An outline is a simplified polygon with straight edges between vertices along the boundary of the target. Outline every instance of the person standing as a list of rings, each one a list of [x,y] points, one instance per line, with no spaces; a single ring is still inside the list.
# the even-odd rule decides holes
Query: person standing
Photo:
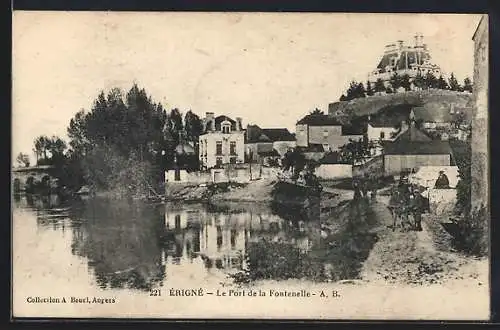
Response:
[[[421,221],[423,208],[423,199],[418,189],[414,189],[412,193],[410,201],[410,205],[412,214],[414,219],[414,229],[418,231],[422,231]]]
[[[440,172],[439,170],[439,174],[438,178],[435,183],[435,189],[450,189],[448,177],[446,175],[442,169]]]

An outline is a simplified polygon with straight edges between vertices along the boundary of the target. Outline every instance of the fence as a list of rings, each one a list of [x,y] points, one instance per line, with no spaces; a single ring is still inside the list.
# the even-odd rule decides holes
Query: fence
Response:
[[[166,183],[188,183],[193,184],[230,182],[228,181],[243,183],[247,183],[253,180],[262,179],[269,179],[273,180],[277,178],[279,170],[278,168],[271,167],[258,164],[241,164],[237,165],[229,165],[219,169],[213,169],[206,171],[187,172],[186,170],[178,170],[176,176],[176,170],[169,170],[165,172]]]
[[[332,179],[337,179],[352,178],[353,174],[353,166],[346,164],[322,164],[316,168],[315,173],[318,178],[327,180]]]

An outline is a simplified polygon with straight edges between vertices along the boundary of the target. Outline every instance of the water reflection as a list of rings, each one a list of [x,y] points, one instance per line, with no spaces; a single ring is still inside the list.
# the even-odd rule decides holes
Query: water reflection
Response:
[[[242,209],[208,207],[202,204],[182,204],[148,205],[136,202],[92,199],[64,204],[56,197],[40,198],[28,196],[17,202],[17,207],[28,209],[36,216],[37,226],[62,231],[71,230],[71,253],[87,260],[90,274],[101,288],[124,288],[145,290],[164,285],[170,281],[181,281],[201,286],[207,278],[216,274],[230,275],[238,281],[251,281],[261,279],[307,278],[317,280],[337,279],[347,276],[355,276],[355,272],[345,270],[345,264],[338,264],[338,260],[330,258],[329,251],[331,245],[322,235],[319,208],[312,207],[304,212],[287,212],[266,207]]]

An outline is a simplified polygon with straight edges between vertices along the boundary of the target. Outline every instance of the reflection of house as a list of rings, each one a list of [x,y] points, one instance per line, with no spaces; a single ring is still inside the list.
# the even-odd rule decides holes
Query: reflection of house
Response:
[[[423,132],[416,128],[415,121],[411,121],[410,126],[399,134],[394,141],[384,143],[384,171],[386,175],[397,175],[404,171],[418,168],[421,166],[449,166],[451,162],[452,152],[448,142],[439,140],[433,140]]]
[[[259,162],[263,161],[265,164],[265,159],[274,159],[283,157],[283,156],[289,148],[293,148],[296,144],[294,135],[285,128],[271,128],[263,129],[256,125],[248,125],[246,131],[245,151],[247,156],[255,162]]]
[[[296,125],[296,131],[297,147],[306,147],[313,144],[316,145],[322,145],[325,150],[336,150],[347,143],[351,140],[358,140],[363,138],[363,132],[362,128],[346,125],[341,122],[337,119],[319,112],[314,112],[307,115],[298,121]]]
[[[199,153],[200,167],[203,169],[218,167],[224,164],[231,163],[235,164],[244,162],[244,132],[242,128],[241,118],[237,118],[236,121],[224,115],[214,117],[214,113],[207,112],[206,117],[203,122],[203,133],[199,138]]]

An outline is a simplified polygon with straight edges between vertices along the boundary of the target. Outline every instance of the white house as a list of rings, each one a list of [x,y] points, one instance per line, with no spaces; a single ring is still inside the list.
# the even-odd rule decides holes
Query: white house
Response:
[[[213,112],[207,112],[204,121],[203,134],[199,136],[199,157],[201,169],[207,169],[221,166],[230,163],[235,164],[244,162],[245,144],[244,140],[245,136],[244,130],[242,129],[241,118],[232,119],[224,115],[215,117]]]
[[[367,136],[369,141],[389,141],[393,140],[393,135],[398,131],[397,126],[400,122],[397,118],[387,117],[378,117],[372,118],[369,116],[367,127]]]

